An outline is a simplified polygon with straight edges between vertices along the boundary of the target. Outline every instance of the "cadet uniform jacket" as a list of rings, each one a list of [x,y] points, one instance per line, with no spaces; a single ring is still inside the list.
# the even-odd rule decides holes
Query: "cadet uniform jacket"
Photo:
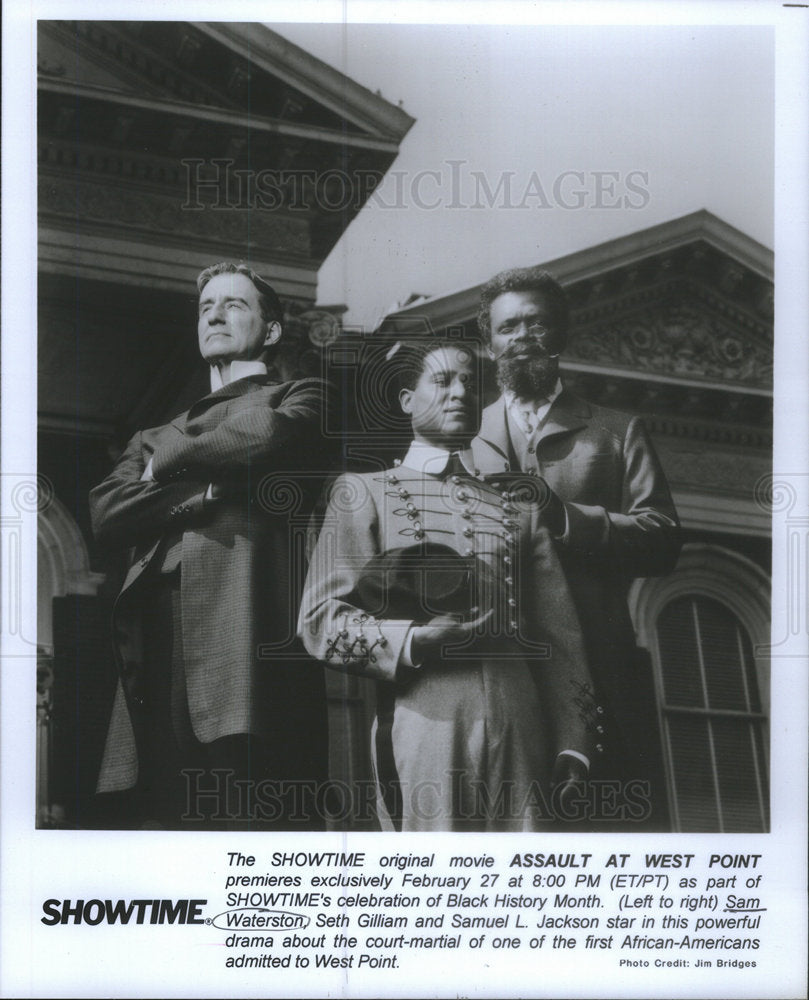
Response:
[[[300,615],[300,634],[309,652],[335,669],[359,673],[378,680],[378,713],[373,750],[380,795],[382,823],[407,829],[533,829],[543,826],[542,799],[547,796],[550,768],[557,753],[567,748],[588,756],[598,752],[600,718],[594,701],[578,619],[554,547],[532,504],[519,504],[472,476],[437,477],[402,465],[385,472],[343,476],[337,481],[309,570]],[[445,648],[441,660],[413,670],[403,667],[403,651],[412,619],[395,618],[382,607],[363,606],[359,596],[365,571],[374,557],[423,542],[449,547],[469,564],[475,604],[469,611],[473,617],[493,608],[491,617],[469,645]],[[512,796],[510,806],[494,817],[480,798],[481,788],[491,802],[506,789]],[[429,788],[426,802],[415,798],[417,789]]]

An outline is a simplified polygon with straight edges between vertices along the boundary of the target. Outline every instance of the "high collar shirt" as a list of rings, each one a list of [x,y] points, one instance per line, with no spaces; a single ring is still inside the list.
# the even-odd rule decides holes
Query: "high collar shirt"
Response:
[[[469,447],[451,452],[445,449],[414,440],[401,464],[406,467],[422,473],[439,476],[444,474],[451,455],[457,453],[463,466],[471,477],[476,475],[472,451]]]
[[[230,371],[231,377],[228,384],[252,375],[266,375],[268,371],[266,363],[255,360],[251,361],[235,360],[230,363]],[[211,392],[215,392],[222,388],[227,383],[223,382],[220,368],[213,364],[210,369],[210,378]]]
[[[554,389],[548,396],[535,400],[518,399],[512,392],[504,392],[506,406],[517,428],[529,439],[535,436],[542,428],[546,420],[552,404],[562,391],[563,387],[560,379],[557,379]]]

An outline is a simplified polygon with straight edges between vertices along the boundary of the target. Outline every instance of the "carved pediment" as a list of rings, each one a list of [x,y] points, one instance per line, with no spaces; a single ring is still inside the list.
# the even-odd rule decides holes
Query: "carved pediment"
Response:
[[[771,392],[773,371],[772,279],[751,261],[745,259],[747,248],[737,233],[738,254],[728,238],[723,247],[711,227],[724,234],[718,220],[706,214],[703,232],[670,248],[654,249],[625,263],[617,253],[615,266],[602,268],[598,274],[566,283],[572,307],[572,333],[566,356],[567,360],[695,383],[704,382]]]
[[[623,310],[613,302],[607,317],[576,326],[566,353],[566,360],[596,363],[612,369],[619,368],[693,380],[728,383],[771,389],[773,368],[772,339],[764,325],[744,321],[740,315],[733,315],[683,283],[683,287],[676,291],[670,288],[658,300],[636,305],[629,300]]]

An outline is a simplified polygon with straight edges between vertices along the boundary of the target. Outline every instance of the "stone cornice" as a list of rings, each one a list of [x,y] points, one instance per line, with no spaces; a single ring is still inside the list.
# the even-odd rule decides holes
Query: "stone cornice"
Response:
[[[202,241],[179,240],[177,246],[168,246],[165,239],[148,238],[141,241],[122,237],[120,227],[96,234],[83,232],[79,243],[75,232],[63,226],[46,225],[39,227],[39,270],[44,273],[59,274],[143,288],[152,288],[187,294],[194,289],[196,277],[200,271],[216,260],[225,259],[241,260],[246,253],[244,241],[230,251],[220,242],[213,247]],[[287,255],[278,256],[257,252],[251,257],[251,265],[259,272],[273,275],[273,285],[282,299],[293,298],[314,302],[317,285],[317,262],[292,266]]]
[[[312,125],[319,119],[321,124],[345,136],[363,134],[369,139],[392,140],[396,146],[411,128],[415,120],[404,111],[319,60],[261,23],[150,21],[55,20],[40,22],[41,39],[48,41],[39,60],[40,81],[66,79],[80,62],[94,75],[114,80],[116,92],[151,96],[167,104],[199,106],[225,111],[247,110],[248,84],[252,88],[251,115],[264,120],[276,117],[266,109],[274,106],[282,119],[298,118]]]
[[[737,396],[761,398],[769,402],[773,399],[773,392],[769,389],[744,386],[701,378],[692,379],[685,376],[670,376],[656,372],[652,373],[630,370],[611,364],[600,364],[563,357],[560,362],[562,371],[582,377],[593,376],[606,384],[610,379],[617,379],[627,383],[637,382],[642,384],[648,391],[657,392],[668,387],[700,392],[720,391],[730,398]]]
[[[565,384],[589,401],[609,408],[641,415],[652,432],[656,435],[754,449],[769,453],[772,448],[772,400],[769,394],[748,394],[721,387],[656,381],[652,379],[582,368],[574,369],[562,364],[562,373]]]
[[[191,239],[199,246],[207,242],[213,253],[229,246],[232,252],[243,256],[247,249],[246,235],[249,231],[250,247],[265,257],[274,254],[283,254],[291,261],[316,268],[312,255],[306,216],[293,217],[288,214],[257,211],[248,214],[244,211],[189,211],[184,208],[182,198],[174,194],[143,193],[124,185],[114,185],[93,180],[78,180],[59,174],[51,175],[42,173],[39,185],[39,215],[42,223],[75,231],[77,214],[81,221],[80,229],[83,241],[94,234],[118,236],[123,232],[146,241],[158,238],[164,246],[186,246]]]
[[[122,180],[134,189],[139,189],[149,193],[165,194],[168,187],[182,191],[187,181],[187,170],[177,156],[158,155],[138,150],[121,149],[113,152],[110,147],[94,143],[82,143],[80,150],[75,143],[67,138],[49,136],[40,140],[38,147],[39,177],[52,177],[58,180],[80,171],[85,180],[106,178],[114,184]]]
[[[254,132],[278,135],[333,145],[341,148],[348,147],[371,150],[394,156],[398,153],[398,142],[392,139],[344,132],[339,130],[257,116],[240,111],[174,100],[168,102],[162,97],[146,97],[60,79],[43,78],[39,81],[39,92],[66,96],[73,100],[93,101],[135,111],[199,121],[231,131],[249,129]]]
[[[186,73],[178,60],[170,61],[138,43],[137,38],[130,32],[123,37],[116,22],[81,20],[71,21],[43,20],[37,23],[39,32],[72,51],[75,59],[84,58],[121,81],[121,88],[166,98],[171,94],[182,96],[187,100],[207,104],[233,104],[227,96],[210,87],[199,77]],[[67,75],[67,67],[51,64],[38,57],[38,71],[41,77],[61,77]],[[131,21],[127,27],[134,27]]]
[[[625,237],[607,241],[547,263],[547,268],[564,284],[596,277],[613,270],[635,264],[652,256],[665,255],[703,239],[720,252],[769,281],[773,279],[774,256],[771,250],[706,210],[702,210],[644,229]]]
[[[652,433],[696,441],[761,449],[762,453],[772,449],[772,431],[748,425],[740,427],[732,425],[691,419],[686,416],[671,416],[649,415],[644,418],[646,424]]]
[[[378,134],[392,137],[398,144],[416,121],[402,109],[391,104],[263,25],[230,23],[193,23],[198,30],[238,53],[250,52],[250,62],[272,74],[280,76],[295,88],[336,113],[352,121],[359,127]]]

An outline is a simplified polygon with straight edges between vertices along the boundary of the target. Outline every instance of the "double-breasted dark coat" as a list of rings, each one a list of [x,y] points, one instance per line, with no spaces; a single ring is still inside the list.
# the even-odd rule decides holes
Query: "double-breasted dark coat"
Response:
[[[308,519],[329,464],[329,448],[324,435],[326,386],[319,378],[279,383],[270,376],[249,376],[212,392],[168,424],[135,433],[111,474],[90,493],[93,529],[101,544],[132,549],[129,567],[113,613],[113,642],[120,678],[97,790],[119,791],[135,785],[138,769],[135,733],[144,707],[140,682],[144,671],[141,596],[158,575],[180,562],[183,660],[190,718],[195,736],[204,744],[231,734],[255,734],[271,741],[297,777],[325,778],[327,734],[322,670],[307,657],[295,635]],[[211,482],[222,495],[216,500],[205,500]],[[151,459],[154,482],[141,478]]]

